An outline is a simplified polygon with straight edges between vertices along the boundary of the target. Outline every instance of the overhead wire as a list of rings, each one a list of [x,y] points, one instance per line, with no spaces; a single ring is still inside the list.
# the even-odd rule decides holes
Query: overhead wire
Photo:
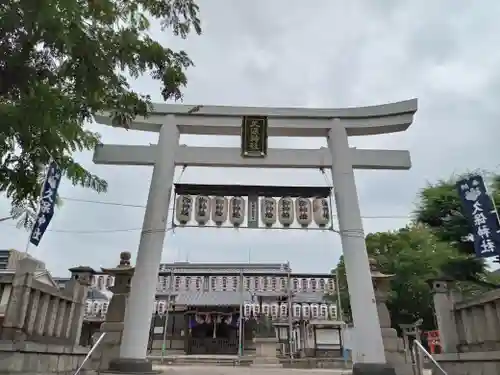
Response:
[[[76,230],[54,229],[49,228],[46,232],[74,234],[102,234],[117,233],[142,231],[143,228],[136,227],[132,228],[103,229],[85,230]],[[119,207],[146,209],[146,205],[135,204],[98,200],[69,197],[61,196],[62,201],[66,201],[104,205]],[[410,215],[361,215],[362,219],[410,219]],[[354,237],[364,237],[364,234],[362,230],[345,230],[341,234]],[[176,227],[172,220],[169,227],[163,230],[153,230],[145,231],[146,233],[167,232],[171,231],[174,232]],[[323,168],[319,168],[324,178],[327,185],[331,187],[334,185],[332,184]],[[187,167],[188,166],[183,166],[180,174],[177,179],[177,184],[181,179]],[[9,224],[5,222],[0,222],[0,225],[15,228],[18,226]],[[333,231],[340,234],[340,231],[333,229]],[[168,211],[173,211],[173,205]],[[337,217],[336,213],[331,216]]]

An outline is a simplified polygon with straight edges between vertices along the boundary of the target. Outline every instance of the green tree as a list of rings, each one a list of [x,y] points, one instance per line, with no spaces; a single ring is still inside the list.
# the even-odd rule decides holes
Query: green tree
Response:
[[[466,256],[458,259],[450,259],[443,267],[443,272],[456,280],[471,281],[482,284],[485,280],[485,264],[483,260],[475,257],[473,243],[470,239],[471,228],[467,220],[462,213],[461,203],[455,185],[462,176],[445,180],[441,180],[436,183],[428,185],[419,192],[417,207],[415,211],[415,221],[428,227],[439,241],[445,242]],[[494,175],[487,179],[489,183],[489,191],[496,202],[500,202],[500,175]]]
[[[368,255],[377,261],[380,272],[394,275],[391,283],[392,291],[388,303],[388,307],[391,314],[393,327],[397,328],[400,323],[411,323],[421,318],[424,322],[422,327],[427,330],[435,327],[432,306],[432,298],[427,280],[440,275],[442,266],[452,259],[464,259],[463,255],[455,249],[440,241],[426,228],[422,226],[410,226],[396,231],[382,232],[367,235],[366,240]],[[343,257],[342,256],[336,269],[339,279],[339,297],[342,302],[343,309],[347,316],[351,315]]]
[[[147,115],[151,108],[150,96],[133,91],[130,87],[126,74],[134,78],[146,73],[161,83],[161,93],[165,101],[182,99],[181,88],[188,83],[184,71],[193,64],[185,52],[176,52],[163,46],[149,35],[150,22],[160,23],[163,29],[170,28],[175,35],[185,38],[191,30],[200,33],[199,9],[193,0],[5,0],[0,5],[0,125],[0,190],[10,198],[14,206],[32,206],[39,196],[40,187],[39,175],[52,158],[62,167],[65,175],[72,183],[102,192],[107,190],[107,182],[91,173],[74,159],[73,152],[93,149],[99,142],[99,135],[86,129],[85,123],[92,120],[95,113],[112,109],[114,126],[127,128],[133,117]]]

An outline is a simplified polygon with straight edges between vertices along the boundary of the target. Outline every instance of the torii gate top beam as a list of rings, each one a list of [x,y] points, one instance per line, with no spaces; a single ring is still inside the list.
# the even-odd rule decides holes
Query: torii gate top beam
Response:
[[[417,98],[405,101],[375,106],[335,109],[289,108],[254,107],[208,106],[165,104],[155,104],[151,113],[145,118],[137,118],[129,127],[130,129],[157,133],[166,121],[166,115],[174,115],[181,134],[216,135],[241,135],[241,117],[255,115],[268,117],[268,136],[314,137],[325,137],[332,125],[331,119],[339,117],[349,136],[374,135],[406,131],[413,121],[413,117],[417,109]],[[112,125],[109,113],[94,116],[97,122],[107,125]]]

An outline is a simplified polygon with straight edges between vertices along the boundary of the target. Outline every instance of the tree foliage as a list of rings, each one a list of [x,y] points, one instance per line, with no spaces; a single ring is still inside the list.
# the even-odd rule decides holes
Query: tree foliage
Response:
[[[85,123],[92,120],[94,113],[112,109],[114,125],[126,128],[134,116],[145,115],[151,110],[150,96],[131,90],[126,74],[135,79],[146,72],[161,83],[161,93],[165,101],[182,99],[181,88],[187,84],[185,69],[194,64],[184,51],[176,52],[163,46],[149,35],[150,22],[161,23],[162,29],[170,28],[175,35],[185,38],[191,30],[200,33],[199,9],[193,0],[8,0],[0,3],[0,125],[0,191],[5,192],[15,205],[33,204],[37,199],[40,188],[38,176],[52,158],[63,168],[65,176],[73,183],[101,192],[107,189],[107,182],[91,173],[74,159],[73,152],[92,149],[99,143],[99,134],[86,130]]]
[[[467,220],[462,213],[461,202],[454,184],[464,176],[460,176],[428,185],[419,192],[417,207],[415,211],[415,221],[428,227],[437,239],[453,247],[467,256],[459,259],[452,259],[443,266],[443,272],[456,280],[482,282],[485,263],[480,259],[475,257],[473,243],[471,239],[471,228]],[[500,202],[500,175],[495,175],[489,178],[489,191],[496,202]]]
[[[434,323],[431,292],[427,280],[440,275],[441,267],[450,259],[463,259],[464,255],[460,254],[457,250],[438,240],[429,230],[422,226],[410,226],[396,231],[382,232],[367,235],[366,240],[368,254],[377,261],[380,272],[394,275],[391,282],[392,292],[387,305],[391,315],[393,327],[397,328],[400,323],[410,324],[421,318],[424,322],[422,328],[427,329],[434,329]],[[336,269],[339,279],[339,296],[341,300],[343,309],[347,316],[351,316],[348,292],[343,258],[342,256]]]

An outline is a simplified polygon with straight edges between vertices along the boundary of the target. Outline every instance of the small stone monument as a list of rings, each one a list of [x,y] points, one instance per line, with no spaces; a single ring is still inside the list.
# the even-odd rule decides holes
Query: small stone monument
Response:
[[[254,341],[256,349],[256,356],[251,366],[254,367],[282,367],[282,366],[276,354],[277,350],[278,340],[276,336],[275,328],[272,323],[271,318],[262,314],[260,314],[256,317],[254,333]]]
[[[101,268],[104,273],[114,277],[114,285],[108,289],[113,293],[107,312],[105,319],[100,328],[101,333],[106,332],[106,335],[94,352],[92,356],[92,368],[99,372],[108,370],[110,361],[119,357],[119,350],[122,338],[122,334],[124,326],[125,311],[130,290],[130,285],[132,277],[134,273],[134,268],[130,264],[131,254],[123,251],[120,255],[120,262],[118,266],[114,268]]]
[[[374,289],[381,329],[385,352],[386,360],[389,365],[393,366],[397,375],[412,375],[413,371],[411,363],[407,362],[405,354],[403,340],[398,337],[396,329],[391,327],[391,318],[386,304],[391,289],[390,282],[394,275],[380,273],[377,260],[370,258],[370,268]]]

